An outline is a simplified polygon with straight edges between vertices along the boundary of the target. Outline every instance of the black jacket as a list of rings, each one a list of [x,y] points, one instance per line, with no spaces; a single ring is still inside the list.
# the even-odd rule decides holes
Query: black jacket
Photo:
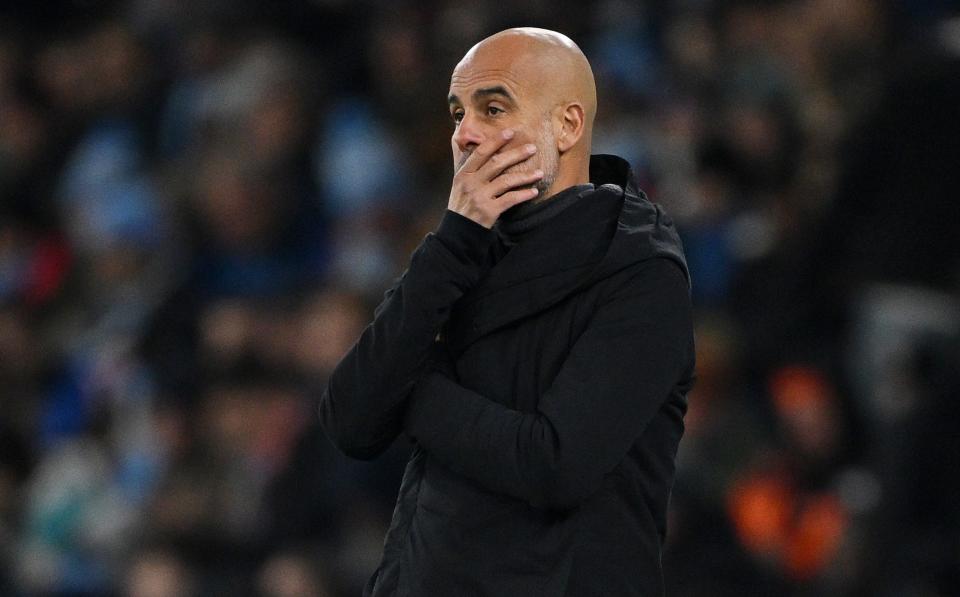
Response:
[[[688,275],[679,238],[668,217],[638,189],[623,159],[595,155],[590,164],[594,189],[532,231],[495,263],[496,233],[450,211],[414,253],[408,269],[375,312],[375,318],[333,374],[321,399],[320,420],[340,450],[357,458],[374,458],[404,430],[416,443],[403,480],[381,565],[367,587],[366,595],[431,597],[464,596],[647,596],[663,594],[660,556],[676,454],[693,373],[694,353]]]

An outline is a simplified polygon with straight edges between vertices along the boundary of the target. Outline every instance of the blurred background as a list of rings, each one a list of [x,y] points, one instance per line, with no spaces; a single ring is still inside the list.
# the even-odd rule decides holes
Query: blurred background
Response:
[[[355,596],[378,562],[409,443],[402,439],[378,461],[363,464],[340,457],[319,429],[314,411],[322,385],[414,248],[443,215],[452,174],[446,94],[451,69],[474,42],[509,25],[535,25],[560,30],[581,44],[601,86],[595,152],[621,154],[633,164],[647,193],[673,215],[681,230],[693,276],[700,379],[690,398],[664,558],[669,596],[943,596],[960,594],[960,10],[949,0],[454,1],[52,0],[0,8],[0,592],[4,595],[170,595]]]

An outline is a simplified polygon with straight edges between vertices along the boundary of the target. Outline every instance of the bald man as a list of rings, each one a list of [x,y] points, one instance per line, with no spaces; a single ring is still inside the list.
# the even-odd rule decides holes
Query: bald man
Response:
[[[681,436],[694,359],[688,274],[680,242],[668,217],[639,190],[626,162],[613,156],[591,156],[592,126],[597,107],[594,79],[587,58],[569,38],[551,31],[521,27],[499,33],[473,46],[453,71],[449,92],[454,172],[447,209],[438,228],[415,250],[408,268],[377,309],[372,322],[334,372],[320,401],[320,419],[333,442],[349,456],[375,458],[403,431],[414,443],[379,566],[364,593],[377,597],[652,596],[664,593],[660,559],[677,447]]]

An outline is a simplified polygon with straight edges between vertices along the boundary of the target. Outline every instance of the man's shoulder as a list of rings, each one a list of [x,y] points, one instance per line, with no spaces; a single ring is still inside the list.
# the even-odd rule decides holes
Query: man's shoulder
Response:
[[[647,258],[628,263],[604,276],[598,278],[589,286],[604,296],[614,297],[625,294],[648,294],[652,292],[688,299],[689,289],[685,267],[681,263],[667,255],[654,255]]]

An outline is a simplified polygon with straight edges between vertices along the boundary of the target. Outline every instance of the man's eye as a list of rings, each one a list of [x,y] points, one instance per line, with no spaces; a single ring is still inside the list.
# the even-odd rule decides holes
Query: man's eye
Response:
[[[453,121],[458,124],[462,119],[463,119],[464,115],[463,111],[456,111],[451,114],[451,116]]]
[[[488,105],[487,110],[488,115],[493,116],[494,116],[505,111],[495,106],[489,106]]]

